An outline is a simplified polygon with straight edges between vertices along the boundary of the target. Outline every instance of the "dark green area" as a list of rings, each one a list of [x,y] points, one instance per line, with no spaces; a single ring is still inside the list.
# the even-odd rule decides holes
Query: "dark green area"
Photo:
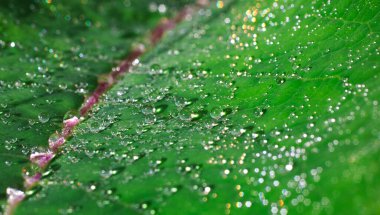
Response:
[[[150,30],[164,17],[173,16],[178,8],[183,6],[186,1],[165,1],[166,9],[165,14],[151,9],[158,6],[164,2],[147,0],[135,1],[124,0],[112,1],[79,1],[75,0],[55,1],[39,1],[4,0],[0,5],[0,173],[0,198],[4,200],[6,187],[12,187],[22,189],[22,168],[28,165],[28,157],[32,151],[46,150],[48,143],[48,137],[56,131],[60,129],[65,113],[69,111],[78,110],[85,97],[95,88],[99,74],[110,72],[113,66],[125,57],[135,43],[142,42],[147,38]]]

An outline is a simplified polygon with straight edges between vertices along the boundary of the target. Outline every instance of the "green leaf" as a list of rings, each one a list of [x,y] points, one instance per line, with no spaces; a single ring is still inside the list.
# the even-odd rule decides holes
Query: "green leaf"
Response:
[[[65,113],[78,109],[87,94],[95,89],[97,81],[97,76],[102,73],[108,73],[114,65],[126,55],[134,43],[142,42],[149,31],[163,16],[171,16],[172,11],[179,6],[183,5],[184,1],[170,2],[167,6],[168,13],[161,14],[156,11],[151,11],[147,5],[154,3],[148,0],[138,1],[78,1],[74,0],[66,1],[13,1],[7,0],[2,2],[0,9],[0,30],[1,34],[0,45],[0,141],[0,199],[5,198],[5,190],[8,186],[22,189],[22,168],[28,166],[28,156],[34,151],[38,151],[47,146],[49,136],[60,129]]]
[[[380,212],[378,196],[380,188],[379,179],[380,115],[378,101],[380,97],[379,74],[379,1],[373,1],[254,1],[218,1],[209,8],[198,11],[192,20],[184,23],[166,36],[164,41],[140,60],[140,64],[104,96],[103,100],[95,109],[93,115],[76,128],[74,137],[68,142],[61,156],[54,161],[50,168],[51,174],[42,180],[40,190],[23,202],[17,210],[18,214],[38,213],[43,214],[69,213],[88,214],[265,214],[376,214]]]

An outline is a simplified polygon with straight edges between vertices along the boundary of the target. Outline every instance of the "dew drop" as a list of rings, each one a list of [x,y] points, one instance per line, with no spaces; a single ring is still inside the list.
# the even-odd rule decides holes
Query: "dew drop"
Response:
[[[50,119],[50,117],[48,113],[42,112],[44,113],[40,113],[38,116],[38,120],[42,123],[47,123]]]

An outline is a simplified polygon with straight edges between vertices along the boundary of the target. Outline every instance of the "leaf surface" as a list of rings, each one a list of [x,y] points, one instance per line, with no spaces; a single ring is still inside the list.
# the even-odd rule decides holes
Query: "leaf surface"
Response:
[[[4,199],[6,187],[22,188],[22,168],[28,166],[28,156],[33,152],[46,148],[49,136],[60,129],[65,114],[70,111],[77,110],[83,102],[85,96],[94,90],[99,74],[106,73],[120,60],[127,55],[129,51],[135,43],[142,42],[152,28],[163,16],[168,16],[186,1],[169,2],[166,6],[168,11],[164,14],[149,9],[149,5],[157,7],[162,1],[155,2],[146,0],[140,1],[78,1],[74,0],[66,1],[14,1],[4,0],[0,8],[0,51],[0,149],[0,198]]]
[[[184,23],[171,33],[153,50],[141,58],[138,66],[103,97],[103,101],[95,108],[93,116],[80,124],[62,154],[51,166],[52,174],[44,178],[38,191],[19,206],[17,213],[22,214],[32,213],[53,214],[57,213],[100,214],[225,214],[375,214],[380,212],[378,197],[379,191],[379,115],[378,101],[380,97],[379,74],[379,1],[236,1],[219,1],[209,8],[198,11],[192,20]]]

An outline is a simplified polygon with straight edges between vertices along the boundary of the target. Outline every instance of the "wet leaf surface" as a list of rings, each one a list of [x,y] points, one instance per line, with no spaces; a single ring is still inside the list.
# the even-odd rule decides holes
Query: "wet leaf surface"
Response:
[[[218,1],[209,8],[200,10],[189,20],[167,35],[162,43],[141,58],[139,64],[105,95],[90,117],[76,128],[74,136],[67,144],[62,154],[49,166],[51,173],[43,179],[36,192],[23,202],[17,210],[18,214],[38,213],[46,214],[67,213],[90,214],[126,213],[134,214],[300,214],[379,214],[379,150],[380,144],[378,100],[380,96],[379,76],[379,1],[347,1]]]
[[[66,113],[78,109],[83,102],[85,96],[90,93],[96,86],[99,74],[109,72],[113,66],[126,55],[135,43],[142,42],[149,32],[159,21],[163,17],[172,15],[176,8],[183,5],[185,1],[169,2],[165,4],[165,10],[157,11],[163,1],[96,1],[10,1],[6,0],[1,2],[0,13],[0,131],[0,196],[2,200],[5,196],[5,189],[9,186],[22,189],[22,168],[28,166],[28,157],[31,153],[47,147],[47,140],[55,131],[60,129]]]

